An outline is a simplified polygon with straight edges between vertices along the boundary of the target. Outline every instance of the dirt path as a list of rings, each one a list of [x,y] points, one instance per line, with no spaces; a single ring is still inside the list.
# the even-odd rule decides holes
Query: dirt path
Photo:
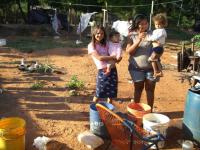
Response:
[[[0,50],[0,81],[2,88],[7,89],[0,97],[0,117],[19,116],[25,119],[27,124],[26,145],[26,150],[32,150],[36,149],[32,145],[34,137],[35,138],[43,135],[55,140],[67,150],[86,150],[86,147],[77,141],[77,135],[81,132],[88,130],[89,124],[89,115],[88,113],[95,87],[95,79],[96,69],[91,59],[87,54],[86,48],[78,49],[65,48],[61,49],[54,49],[41,52],[37,52],[30,54],[23,54],[13,50]],[[176,64],[176,53],[179,47],[169,45],[164,54],[162,60],[165,65],[164,76],[157,85],[155,95],[155,104],[154,109],[156,112],[163,113],[174,119],[182,118],[183,114],[185,99],[189,86],[188,82],[180,83],[180,75],[172,64]],[[63,69],[66,73],[65,75],[60,74],[44,75],[33,73],[20,72],[16,67],[22,57],[26,57],[26,61],[37,60],[40,62],[44,62],[48,61],[58,67]],[[127,69],[128,54],[124,54],[124,58],[117,67],[119,74],[119,99],[124,101],[119,107],[124,108],[133,95],[133,85],[127,82],[130,78]],[[80,96],[70,97],[65,87],[65,85],[70,79],[72,75],[78,75],[79,79],[85,82],[86,88],[81,94]],[[176,139],[174,139],[174,134],[169,134],[169,138],[165,149],[181,149]],[[31,90],[30,87],[35,81],[45,81],[45,87],[40,90]],[[146,104],[145,94],[143,94],[142,99]]]

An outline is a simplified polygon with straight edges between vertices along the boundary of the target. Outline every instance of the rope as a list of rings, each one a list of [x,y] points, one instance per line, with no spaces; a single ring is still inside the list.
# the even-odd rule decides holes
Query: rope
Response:
[[[47,2],[59,3],[71,6],[81,6],[86,7],[84,6],[91,7],[105,7],[101,5],[94,5],[80,4],[76,4],[61,2],[49,1]],[[106,7],[110,8],[112,8],[117,7],[115,8],[120,7],[126,8],[131,7],[138,7],[147,6],[151,6],[151,4],[143,4],[139,5],[133,5],[123,6],[109,5]],[[165,2],[153,4],[155,5],[166,4],[171,3],[175,3],[183,1],[181,0],[177,0],[175,1]]]

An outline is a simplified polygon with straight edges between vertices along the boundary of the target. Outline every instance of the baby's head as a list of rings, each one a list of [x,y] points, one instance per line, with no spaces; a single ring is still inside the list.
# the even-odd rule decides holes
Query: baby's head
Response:
[[[117,43],[120,42],[120,33],[113,29],[112,29],[109,35],[109,40],[113,42],[113,43]]]
[[[160,14],[155,15],[153,18],[154,24],[156,29],[163,28],[167,26],[167,19],[165,14],[160,13]]]

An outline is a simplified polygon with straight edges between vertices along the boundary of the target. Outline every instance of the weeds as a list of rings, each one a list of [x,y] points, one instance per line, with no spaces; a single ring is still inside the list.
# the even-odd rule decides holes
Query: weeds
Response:
[[[79,91],[77,91],[84,88],[84,86],[85,86],[83,81],[80,81],[76,75],[73,75],[70,80],[66,85],[66,86],[69,90],[69,95],[72,96],[76,96],[80,95]]]
[[[66,85],[66,87],[70,89],[71,90],[76,90],[84,88],[84,82],[79,80],[77,76],[75,75],[73,75],[70,80]]]
[[[53,71],[53,66],[49,64],[42,64],[38,65],[38,67],[36,68],[36,72],[41,73],[52,73]]]
[[[34,90],[38,90],[44,87],[45,83],[44,85],[44,82],[38,81],[34,81],[36,82],[32,84],[30,88],[30,89]]]

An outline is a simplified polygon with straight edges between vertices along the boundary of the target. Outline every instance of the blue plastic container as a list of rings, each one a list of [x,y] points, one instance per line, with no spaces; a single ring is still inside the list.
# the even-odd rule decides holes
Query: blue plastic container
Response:
[[[107,130],[105,126],[101,120],[99,114],[97,110],[96,105],[95,103],[94,103],[90,105],[90,131],[96,135],[97,135],[103,138],[108,138],[109,136]],[[111,110],[114,110],[114,106],[112,104],[104,102],[100,102],[100,104],[104,105],[106,107]]]
[[[186,100],[184,113],[183,126],[183,130],[186,137],[187,138],[197,141],[199,144],[200,142],[200,93],[196,93],[190,90],[188,90],[187,98]]]

